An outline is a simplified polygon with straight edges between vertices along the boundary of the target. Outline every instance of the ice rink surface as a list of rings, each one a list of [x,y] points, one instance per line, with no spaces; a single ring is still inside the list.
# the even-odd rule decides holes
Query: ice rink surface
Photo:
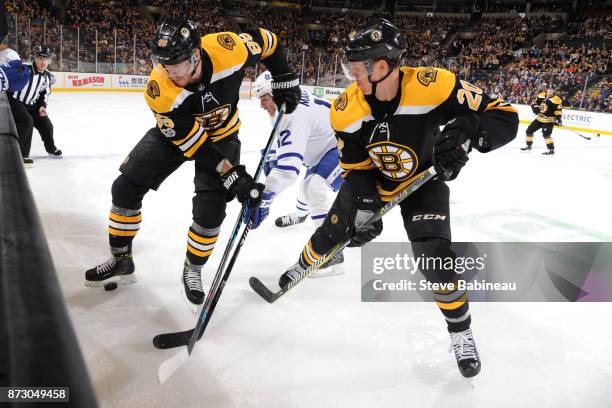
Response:
[[[471,383],[460,376],[453,355],[448,353],[449,339],[442,316],[435,305],[422,303],[360,303],[359,249],[346,250],[345,275],[305,281],[272,306],[253,293],[246,280],[254,274],[271,286],[296,258],[314,228],[310,222],[285,230],[274,227],[273,219],[294,209],[295,188],[278,197],[265,224],[249,235],[210,324],[187,364],[164,385],[157,384],[157,366],[177,351],[155,349],[150,341],[155,334],[194,327],[196,318],[182,300],[180,279],[191,215],[193,164],[188,162],[166,180],[158,192],[150,192],[144,200],[142,228],[133,244],[138,284],[107,292],[83,287],[84,271],[108,258],[107,222],[110,205],[110,187],[125,156],[155,121],[139,93],[56,93],[51,97],[49,113],[55,127],[57,146],[65,152],[62,160],[46,158],[41,140],[35,132],[32,153],[34,167],[27,172],[71,316],[101,407],[353,407],[538,407],[612,407],[612,303],[472,303],[473,329],[484,369]],[[454,241],[612,241],[612,137],[604,136],[587,141],[568,131],[553,131],[557,155],[545,158],[543,138],[537,133],[532,153],[518,151],[524,143],[524,124],[514,143],[487,155],[475,153],[457,180],[450,183],[453,237]],[[250,172],[254,170],[271,125],[255,101],[241,101],[243,160]],[[216,250],[205,269],[205,287],[209,285],[237,213],[239,204],[232,203]],[[379,241],[406,241],[398,209],[384,219],[385,229]]]

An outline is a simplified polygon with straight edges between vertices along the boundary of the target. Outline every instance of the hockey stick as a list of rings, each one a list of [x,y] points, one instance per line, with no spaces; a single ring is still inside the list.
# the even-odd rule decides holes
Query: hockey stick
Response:
[[[591,137],[583,135],[574,130],[570,128],[565,128],[571,130],[572,132],[581,137],[587,140],[591,140]]]
[[[247,213],[248,209],[245,202],[242,207],[216,273],[207,298],[194,329],[180,332],[160,334],[154,337],[153,344],[158,348],[168,348],[186,346],[181,351],[162,363],[158,370],[158,379],[160,383],[164,383],[176,370],[185,363],[192,352],[196,342],[202,337],[227,281],[242,246],[250,230],[250,220],[248,221],[226,269],[225,265],[229,254]],[[265,148],[253,178],[257,180],[262,172],[264,164],[272,144],[275,139],[276,131],[284,114],[282,107],[274,124]]]
[[[267,287],[256,277],[250,277],[249,282],[252,289],[265,300],[269,303],[272,303],[289,291],[293,287],[311,273],[327,262],[336,254],[340,252],[350,243],[352,236],[348,234],[344,239],[327,252],[321,258],[311,265],[299,276],[297,280],[291,282],[287,287],[283,287],[277,292],[273,292]],[[392,209],[413,193],[436,175],[436,169],[432,166],[416,176],[414,180],[397,194],[394,198],[383,206],[359,227],[358,229],[368,226],[379,220]]]

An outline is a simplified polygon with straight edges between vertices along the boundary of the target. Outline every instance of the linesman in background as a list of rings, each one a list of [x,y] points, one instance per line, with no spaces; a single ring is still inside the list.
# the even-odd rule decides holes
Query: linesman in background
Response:
[[[55,81],[54,77],[47,69],[52,59],[52,51],[49,46],[43,45],[36,48],[34,54],[34,60],[31,66],[28,83],[24,88],[16,92],[9,93],[9,101],[17,130],[22,157],[25,167],[32,167],[34,161],[29,158],[32,140],[33,128],[37,129],[43,141],[45,149],[51,157],[61,157],[62,151],[55,146],[53,125],[47,114],[47,105],[51,91],[51,87]]]
[[[546,155],[554,155],[554,142],[552,138],[552,131],[555,124],[562,127],[562,99],[558,96],[554,94],[554,90],[550,88],[545,92],[540,92],[537,96],[536,100],[531,104],[532,111],[537,115],[534,121],[528,127],[526,131],[526,146],[520,149],[524,151],[531,151],[533,143],[534,134],[540,127],[548,150],[541,154]]]

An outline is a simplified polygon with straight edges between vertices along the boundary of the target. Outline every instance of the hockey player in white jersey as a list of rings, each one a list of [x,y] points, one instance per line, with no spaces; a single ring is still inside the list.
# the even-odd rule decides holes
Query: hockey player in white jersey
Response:
[[[261,205],[251,212],[252,229],[257,229],[269,214],[269,209],[275,197],[295,182],[299,176],[301,167],[306,166],[306,174],[300,186],[296,206],[298,213],[280,217],[276,221],[276,226],[286,226],[303,222],[308,214],[317,228],[322,224],[332,203],[334,194],[343,182],[337,147],[337,140],[329,122],[330,102],[302,90],[300,103],[292,114],[284,116],[277,130],[276,143],[270,151],[264,170],[267,176]],[[253,85],[254,94],[260,101],[261,107],[267,111],[273,121],[278,113],[272,98],[270,73],[266,71],[257,78]],[[343,262],[342,253],[330,261],[331,265]],[[322,270],[320,276],[327,276],[340,272],[329,273]]]

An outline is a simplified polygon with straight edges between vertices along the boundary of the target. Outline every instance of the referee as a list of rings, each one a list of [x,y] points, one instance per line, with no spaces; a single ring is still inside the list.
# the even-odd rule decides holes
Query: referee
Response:
[[[37,129],[43,141],[45,149],[51,157],[61,157],[62,153],[55,145],[53,135],[53,126],[47,114],[47,104],[51,91],[51,87],[55,80],[54,76],[47,70],[52,58],[52,52],[49,46],[44,45],[36,47],[34,61],[30,70],[30,75],[28,83],[21,91],[9,93],[9,101],[17,130],[24,167],[32,167],[34,161],[29,158],[32,140],[33,128]]]

